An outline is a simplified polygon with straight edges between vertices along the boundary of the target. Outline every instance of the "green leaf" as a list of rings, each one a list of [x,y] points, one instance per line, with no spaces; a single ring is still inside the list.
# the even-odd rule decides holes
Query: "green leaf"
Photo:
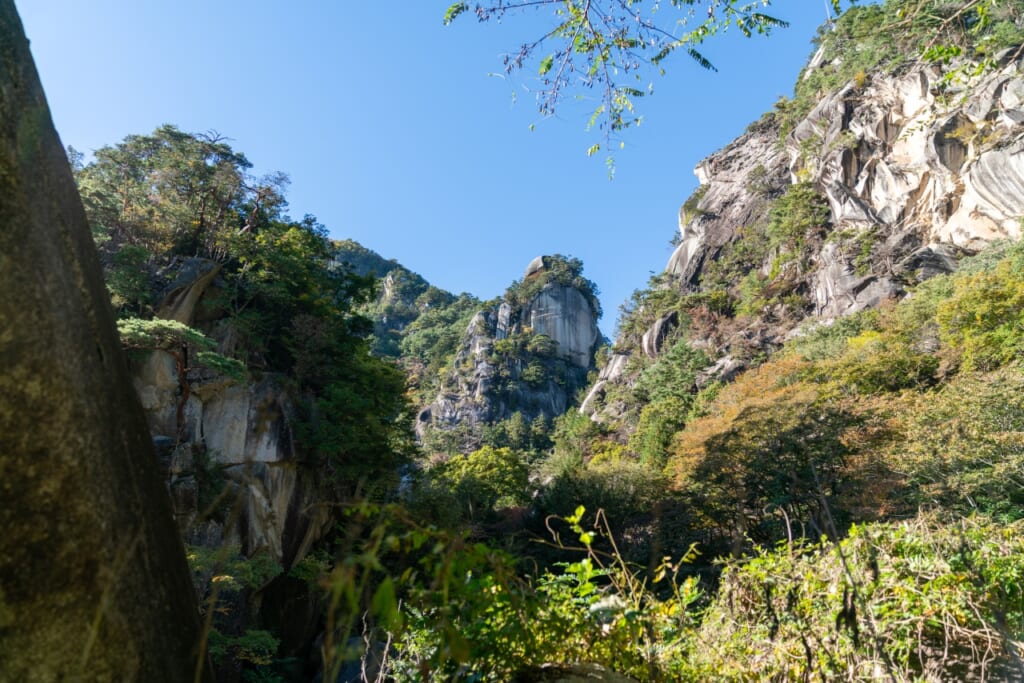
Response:
[[[400,615],[393,580],[388,576],[383,580],[374,593],[371,603],[373,613],[386,625],[391,626],[396,625]]]
[[[542,76],[548,73],[551,69],[553,65],[554,59],[554,55],[548,55],[541,60],[539,68],[539,74]]]
[[[585,506],[581,505],[578,505],[574,512],[572,516],[569,517],[567,521],[571,523],[577,523],[582,517],[585,514],[586,510]]]
[[[450,6],[446,11],[443,20],[444,25],[449,25],[462,13],[469,9],[468,4],[464,2],[456,2]]]
[[[600,144],[595,143],[595,144],[588,148],[586,153],[588,157],[592,156],[600,150]]]
[[[688,48],[687,52],[691,58],[692,58],[703,68],[710,71],[717,72],[717,68],[706,58],[696,50],[692,48]]]

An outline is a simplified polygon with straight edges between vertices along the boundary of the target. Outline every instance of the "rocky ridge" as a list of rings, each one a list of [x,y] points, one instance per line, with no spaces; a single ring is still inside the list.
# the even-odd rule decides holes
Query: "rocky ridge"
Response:
[[[732,322],[718,327],[717,338],[691,334],[693,344],[706,349],[716,360],[707,377],[729,379],[757,351],[774,350],[808,318],[824,323],[905,295],[913,283],[955,269],[960,256],[975,252],[995,239],[1020,239],[1024,197],[1024,80],[1020,50],[1008,49],[995,58],[996,68],[961,84],[957,64],[908,63],[891,73],[857,78],[820,100],[783,135],[783,112],[770,112],[729,145],[698,163],[694,171],[701,185],[679,212],[680,240],[655,288],[670,288],[684,298],[725,290],[732,303]],[[586,413],[615,419],[622,410],[602,403],[612,385],[629,386],[635,381],[640,358],[656,358],[675,333],[681,311],[647,310],[648,325],[635,337],[621,338],[581,407]],[[815,192],[827,203],[828,217],[815,234],[800,235],[803,252],[796,259],[768,239],[752,260],[745,252],[771,221],[772,206],[797,185]],[[741,278],[760,281],[764,294],[755,309],[736,316],[735,302],[742,303]],[[817,53],[800,78],[808,78],[812,70],[830,68]],[[732,272],[733,282],[722,283],[723,264],[743,262]],[[690,308],[706,308],[706,300],[696,300]]]

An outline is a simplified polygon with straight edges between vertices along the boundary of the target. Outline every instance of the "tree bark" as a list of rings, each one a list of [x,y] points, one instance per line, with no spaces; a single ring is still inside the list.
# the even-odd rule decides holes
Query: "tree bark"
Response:
[[[208,680],[207,668],[196,666],[200,630],[196,600],[183,550],[140,405],[131,384],[101,274],[100,264],[63,149],[54,128],[13,0],[0,0],[0,681],[178,681]]]

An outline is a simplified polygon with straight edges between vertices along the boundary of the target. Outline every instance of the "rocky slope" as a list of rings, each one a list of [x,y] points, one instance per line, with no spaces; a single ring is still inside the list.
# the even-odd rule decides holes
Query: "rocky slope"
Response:
[[[537,257],[503,299],[482,310],[478,301],[456,297],[430,286],[422,277],[351,242],[337,244],[337,259],[362,276],[378,278],[377,299],[365,307],[374,324],[378,353],[397,356],[425,391],[434,390],[433,400],[419,412],[416,428],[421,436],[458,429],[462,453],[479,446],[482,429],[520,413],[527,420],[551,420],[568,410],[592,367],[595,350],[603,340],[596,325],[599,313],[593,286],[581,276],[582,263],[560,257]],[[206,547],[236,545],[245,556],[263,553],[285,568],[302,559],[322,534],[329,519],[318,499],[316,467],[306,462],[295,442],[297,398],[287,377],[267,371],[241,382],[196,366],[182,376],[174,353],[153,349],[133,361],[134,382],[167,475],[176,516],[187,542]],[[208,303],[219,287],[217,263],[194,257],[174,264],[171,281],[157,299],[157,315],[204,330],[219,341],[219,351],[230,354],[233,337]],[[467,324],[460,311],[470,303],[477,309]],[[457,328],[458,337],[447,341],[451,327]],[[421,336],[430,342],[417,346]]]
[[[955,269],[958,259],[997,239],[1020,239],[1024,197],[1024,84],[1020,50],[1008,49],[996,56],[993,68],[966,81],[959,64],[905,63],[887,73],[861,74],[821,99],[795,122],[783,104],[749,127],[742,136],[695,166],[700,186],[679,212],[680,241],[662,273],[622,327],[626,330],[584,404],[584,411],[614,419],[623,417],[623,406],[607,405],[606,395],[633,385],[641,368],[662,353],[668,342],[684,334],[679,321],[694,329],[694,319],[713,318],[711,326],[685,333],[694,345],[706,349],[715,361],[706,376],[728,379],[752,358],[776,348],[808,317],[824,322],[901,297],[918,281]],[[786,234],[786,216],[813,209],[816,200],[824,210],[821,219],[797,226],[799,234]],[[838,70],[841,64],[823,61],[823,47],[800,76],[806,81],[821,70]]]

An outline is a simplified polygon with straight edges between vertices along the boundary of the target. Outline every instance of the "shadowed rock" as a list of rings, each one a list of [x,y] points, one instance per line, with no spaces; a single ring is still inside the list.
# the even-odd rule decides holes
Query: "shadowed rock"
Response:
[[[0,474],[0,681],[67,680],[184,682],[207,679],[207,669],[196,667],[199,640],[198,612],[190,575],[147,425],[131,384],[88,225],[61,143],[59,143],[13,2],[0,0],[0,286],[6,294],[0,304]]]

